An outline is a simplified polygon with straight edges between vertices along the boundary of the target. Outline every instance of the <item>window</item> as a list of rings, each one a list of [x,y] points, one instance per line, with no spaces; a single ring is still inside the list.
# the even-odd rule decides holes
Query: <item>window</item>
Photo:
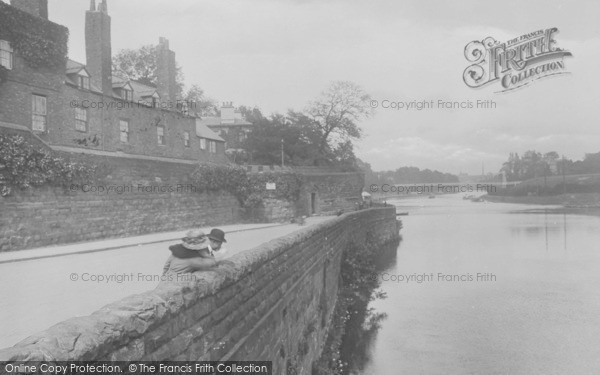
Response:
[[[205,138],[201,138],[200,141],[200,149],[202,150],[206,150],[206,140]]]
[[[34,131],[38,131],[42,132],[46,131],[47,117],[47,106],[46,97],[34,94],[32,97],[32,128]]]
[[[128,143],[129,141],[129,121],[127,120],[119,120],[120,130],[120,141],[124,143]]]
[[[81,76],[79,76],[79,88],[89,90],[90,88],[90,81],[89,77]]]
[[[183,101],[181,105],[181,110],[183,114],[188,115],[189,113],[189,108],[187,100],[185,101]]]
[[[164,145],[165,143],[164,131],[164,127],[160,126],[157,127],[158,144],[160,145]]]
[[[11,47],[9,42],[4,40],[0,40],[0,65],[12,70],[13,66],[13,50]]]
[[[244,141],[246,138],[246,133],[244,131],[240,131],[238,134],[238,140],[240,143]]]
[[[81,108],[77,107],[76,109],[75,107],[75,114],[76,122],[75,126],[76,130],[83,132],[87,132],[87,111],[85,108]]]
[[[212,153],[216,153],[216,141],[210,141],[210,152]]]
[[[189,132],[186,131],[183,133],[184,137],[184,146],[186,147],[190,147],[190,137]]]
[[[131,90],[123,89],[122,92],[122,98],[127,101],[132,101],[133,99],[133,91]]]

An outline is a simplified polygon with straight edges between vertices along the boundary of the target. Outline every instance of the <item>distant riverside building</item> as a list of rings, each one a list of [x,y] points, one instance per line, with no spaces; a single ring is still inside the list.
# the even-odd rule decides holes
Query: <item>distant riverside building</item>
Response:
[[[244,119],[240,111],[235,109],[232,102],[225,102],[221,108],[221,116],[211,116],[202,118],[201,123],[211,129],[226,141],[225,149],[241,149],[244,141],[253,129],[253,124]]]
[[[0,0],[0,16],[9,20],[20,19],[19,23],[11,23],[19,30],[10,30],[7,36],[0,35],[0,73],[5,72],[0,77],[0,131],[30,133],[56,151],[112,156],[128,155],[178,160],[223,163],[227,162],[224,140],[206,126],[202,120],[188,114],[177,95],[175,53],[169,49],[168,39],[159,38],[157,62],[157,85],[152,86],[112,74],[111,19],[108,13],[107,0],[102,0],[97,6],[95,0],[90,0],[90,8],[85,15],[86,63],[66,59],[57,66],[31,66],[31,55],[35,50],[20,51],[18,41],[10,38],[15,35],[29,35],[50,48],[67,50],[67,29],[48,20],[48,0],[12,0],[11,6]],[[39,51],[41,58],[48,51]],[[64,38],[55,37],[64,34]]]

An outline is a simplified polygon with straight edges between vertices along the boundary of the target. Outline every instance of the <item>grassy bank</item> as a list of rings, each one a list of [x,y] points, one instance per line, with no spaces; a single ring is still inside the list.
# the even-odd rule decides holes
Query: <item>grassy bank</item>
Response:
[[[556,205],[561,205],[566,207],[579,208],[591,208],[595,207],[600,208],[600,193],[575,193],[571,194],[550,195],[512,196],[508,196],[488,195],[484,196],[484,199],[491,202],[499,202],[525,204]]]
[[[484,196],[485,201],[521,204],[538,205],[556,205],[563,206],[566,213],[584,214],[589,215],[600,216],[600,193],[582,193],[578,194],[555,195],[549,196],[500,196],[488,195]]]
[[[546,196],[551,197],[555,196],[584,194],[595,193],[600,193],[600,174],[590,174],[586,175],[575,175],[559,176],[555,175],[551,176],[537,178],[524,181],[514,187],[510,187],[505,189],[500,188],[492,195],[501,196],[525,197],[527,196]]]

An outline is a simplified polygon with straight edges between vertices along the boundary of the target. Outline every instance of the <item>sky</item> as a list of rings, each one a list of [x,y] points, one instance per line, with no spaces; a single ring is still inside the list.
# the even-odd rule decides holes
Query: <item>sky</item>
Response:
[[[572,159],[582,159],[585,153],[600,152],[600,79],[598,62],[600,58],[600,23],[595,19],[600,12],[600,2],[593,0],[572,2],[549,0],[515,1],[483,1],[381,0],[369,1],[347,0],[108,0],[108,9],[112,19],[112,54],[122,49],[157,43],[160,36],[168,38],[188,84],[199,84],[208,96],[219,102],[232,101],[235,105],[258,106],[265,114],[303,109],[333,81],[346,80],[360,85],[378,104],[373,117],[361,122],[365,135],[356,143],[356,154],[376,170],[392,170],[405,165],[456,173],[497,172],[510,153],[534,149],[543,153],[553,151]],[[536,30],[557,27],[556,46],[571,52],[573,56],[565,60],[567,74],[540,80],[519,90],[501,93],[499,83],[473,90],[462,81],[463,71],[471,64],[465,59],[464,48],[470,42],[492,36],[501,43]],[[85,63],[84,21],[89,0],[49,0],[49,19],[70,28],[69,54],[72,59]],[[437,109],[438,100],[456,102],[495,101],[496,108]],[[419,110],[381,108],[391,102],[434,101],[435,108]]]

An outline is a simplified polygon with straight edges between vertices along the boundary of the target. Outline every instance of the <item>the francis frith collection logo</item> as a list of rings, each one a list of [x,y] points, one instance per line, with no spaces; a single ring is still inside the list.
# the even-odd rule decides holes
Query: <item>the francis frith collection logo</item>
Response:
[[[569,73],[565,69],[564,58],[573,55],[568,51],[556,47],[556,42],[553,38],[558,31],[557,27],[544,30],[538,30],[510,40],[504,43],[500,43],[490,36],[480,41],[473,41],[466,45],[464,53],[467,60],[473,64],[466,68],[463,74],[463,79],[466,85],[472,88],[478,88],[497,81],[501,86],[500,92],[510,91],[527,85],[541,78]]]

